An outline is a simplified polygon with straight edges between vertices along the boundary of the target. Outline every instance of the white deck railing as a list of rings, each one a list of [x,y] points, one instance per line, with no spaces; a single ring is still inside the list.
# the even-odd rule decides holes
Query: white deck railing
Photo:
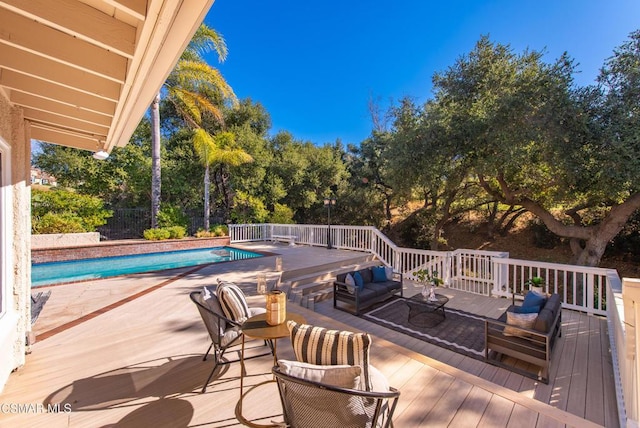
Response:
[[[590,267],[513,259],[508,258],[508,253],[474,250],[434,251],[399,247],[375,227],[361,226],[323,225],[281,224],[243,224],[229,226],[231,242],[268,241],[274,236],[294,236],[297,243],[314,246],[327,246],[330,232],[332,247],[340,249],[370,252],[387,265],[404,274],[407,279],[416,280],[414,272],[421,269],[436,271],[448,287],[477,294],[510,297],[514,292],[519,299],[526,290],[525,282],[531,277],[539,276],[545,279],[547,292],[560,294],[565,308],[577,310],[596,315],[607,315],[607,305],[610,270]]]
[[[526,280],[535,276],[544,278],[547,292],[560,294],[565,308],[607,317],[618,400],[618,411],[621,426],[637,426],[640,412],[640,362],[637,355],[640,341],[640,280],[624,280],[625,293],[619,276],[615,270],[513,259],[508,258],[508,253],[473,250],[435,251],[404,248],[399,247],[376,228],[366,226],[316,225],[244,224],[228,226],[231,242],[268,241],[272,235],[294,235],[297,243],[315,246],[327,246],[329,232],[333,248],[370,252],[387,265],[404,274],[405,278],[415,281],[414,271],[424,268],[437,271],[448,287],[477,294],[509,297],[521,298],[526,290]]]
[[[611,286],[608,293],[609,298],[608,313],[607,317],[615,377],[620,427],[638,427],[640,420],[640,361],[638,357],[638,349],[640,345],[640,297],[640,280],[624,278],[621,282],[617,274],[611,280]]]
[[[545,279],[545,292],[560,294],[562,298],[564,308],[576,310],[592,314],[607,315],[606,306],[610,270],[606,269],[581,266],[512,259],[504,259],[494,258],[493,263],[496,274],[492,295],[510,297],[515,292],[517,298],[522,297],[527,290],[525,282],[536,275]]]

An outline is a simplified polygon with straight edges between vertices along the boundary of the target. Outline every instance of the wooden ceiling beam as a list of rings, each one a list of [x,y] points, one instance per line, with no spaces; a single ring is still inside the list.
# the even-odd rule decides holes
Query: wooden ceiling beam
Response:
[[[23,108],[23,111],[25,119],[34,122],[42,123],[57,127],[61,127],[83,133],[102,135],[106,136],[108,132],[108,126],[102,126],[93,124],[47,112],[28,108]]]
[[[129,58],[133,57],[135,46],[136,29],[131,26],[92,7],[75,0],[31,0],[27,1],[19,0],[0,0],[0,6],[15,13],[61,31],[67,34]]]
[[[143,21],[146,19],[147,11],[147,0],[104,0],[104,2],[112,6],[117,9],[137,18],[138,20]]]
[[[59,145],[92,151],[98,150],[102,148],[100,141],[100,136],[83,135],[62,130],[58,130],[52,129],[46,125],[35,123],[30,123],[31,137],[34,139]]]
[[[0,21],[3,25],[0,29],[0,42],[10,45],[59,62],[109,79],[121,84],[125,82],[127,66],[127,59],[115,53],[89,43],[4,9],[0,9]]]
[[[3,61],[2,66],[3,68],[23,73],[50,82],[59,84],[89,94],[116,102],[119,98],[121,85],[115,82],[52,60],[11,46],[0,43],[0,57]]]
[[[116,103],[111,101],[106,100],[84,93],[80,92],[26,75],[20,74],[10,70],[0,69],[0,85],[15,90],[36,95],[73,106],[81,106],[88,110],[108,115],[113,115],[116,107]]]
[[[38,96],[16,91],[11,91],[10,97],[10,101],[14,104],[25,108],[29,108],[46,112],[51,112],[66,117],[72,118],[92,124],[110,127],[112,121],[112,117],[65,104],[60,103],[55,101]]]

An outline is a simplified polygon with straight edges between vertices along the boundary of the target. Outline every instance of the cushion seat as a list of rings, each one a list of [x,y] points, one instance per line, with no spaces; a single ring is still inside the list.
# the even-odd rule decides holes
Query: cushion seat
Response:
[[[213,347],[215,360],[214,365],[203,387],[202,392],[206,391],[207,386],[218,366],[234,362],[223,360],[224,353],[229,348],[237,344],[242,335],[241,324],[246,318],[267,312],[264,307],[248,307],[243,292],[233,283],[224,283],[221,287],[220,280],[218,286],[204,286],[202,291],[194,291],[190,293],[190,299],[195,303],[211,339],[211,343],[202,360],[206,360]],[[222,289],[232,292],[226,294],[232,296],[225,302],[221,301],[219,294]],[[224,307],[225,303],[233,307],[237,301],[237,306],[230,309]],[[238,315],[239,319],[228,318],[227,313],[234,316]],[[270,351],[261,355],[271,355]]]
[[[554,294],[548,297],[544,296],[540,298],[530,291],[525,298],[534,308],[543,298],[544,304],[539,313],[517,313],[516,309],[521,307],[510,306],[497,320],[485,319],[485,361],[540,380],[545,383],[549,381],[548,377],[551,360],[551,353],[557,336],[561,335],[561,317],[562,311],[560,295]],[[534,375],[527,371],[520,370],[502,362],[501,355],[507,355],[534,364],[542,369],[538,374]],[[521,326],[517,316],[525,318],[536,317],[526,323],[528,327]]]
[[[377,297],[382,296],[388,293],[388,288],[381,283],[367,283],[360,292],[361,292],[361,299],[365,299],[369,297]]]
[[[369,364],[369,352],[371,344],[370,334],[334,330],[288,321],[287,326],[290,332],[291,344],[297,361],[279,361],[272,371],[277,381],[286,426],[293,428],[358,427],[379,427],[390,428],[392,424],[392,417],[399,395],[397,390],[389,386],[387,379],[381,372]]]
[[[333,296],[334,304],[334,308],[346,311],[356,315],[360,315],[361,310],[370,306],[377,302],[385,300],[397,293],[403,296],[402,274],[395,272],[389,267],[375,266],[357,270],[359,271],[337,274],[334,283],[334,291]],[[362,287],[357,287],[351,286],[347,279],[356,274],[362,279]],[[339,301],[355,307],[354,311],[350,310],[347,306],[338,305]],[[373,273],[373,269],[376,269],[376,274]]]

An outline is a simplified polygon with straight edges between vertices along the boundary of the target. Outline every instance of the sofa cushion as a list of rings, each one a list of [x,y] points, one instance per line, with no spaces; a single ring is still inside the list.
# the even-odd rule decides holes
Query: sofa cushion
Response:
[[[303,362],[321,365],[345,365],[358,366],[362,368],[366,390],[371,390],[369,371],[369,349],[371,345],[371,336],[366,333],[355,333],[347,331],[330,330],[320,327],[297,323],[289,319],[287,326],[290,332],[291,343],[297,360]]]
[[[387,283],[366,283],[361,291],[367,291],[367,295],[371,296],[372,297],[377,297],[382,296],[388,293],[386,285],[385,284]]]
[[[546,334],[549,332],[557,314],[561,309],[561,302],[559,294],[552,294],[547,300],[543,308],[540,312],[535,324],[533,328],[536,330]]]
[[[398,281],[389,281],[383,284],[386,288],[389,293],[394,293],[402,289],[402,283]]]
[[[387,280],[393,280],[393,268],[389,267],[385,267],[385,273]]]
[[[552,294],[547,300],[543,308],[544,309],[548,309],[553,312],[556,313],[560,310],[561,310],[561,299],[559,294]]]
[[[549,332],[556,314],[551,311],[547,309],[543,309],[539,314],[533,326],[535,330],[545,334]]]
[[[373,282],[372,272],[370,268],[365,268],[358,271],[362,277],[365,284]]]
[[[354,281],[357,288],[362,289],[364,285],[364,281],[362,276],[360,272],[358,271],[353,274]]]
[[[511,312],[523,314],[530,313],[539,313],[542,307],[540,306],[515,306]]]
[[[356,285],[355,280],[351,273],[347,273],[345,277],[343,282],[347,285],[347,290],[350,294],[354,294]]]
[[[359,302],[366,302],[370,300],[380,296],[386,293],[385,289],[381,287],[371,287],[371,284],[365,284],[365,287],[359,290],[358,291]]]
[[[527,333],[520,330],[517,328],[522,328],[531,329],[535,322],[538,315],[537,313],[518,314],[513,312],[506,312],[506,323],[509,325],[504,328],[503,334],[506,336],[527,336]]]
[[[523,301],[522,306],[543,306],[546,300],[546,297],[533,291],[529,291],[525,296]]]
[[[387,282],[387,276],[386,278],[385,268],[382,266],[374,266],[376,267],[372,267],[372,272],[373,282],[378,283],[383,282]]]
[[[345,283],[346,277],[349,274],[347,273],[343,273],[336,275],[336,281],[340,282]]]

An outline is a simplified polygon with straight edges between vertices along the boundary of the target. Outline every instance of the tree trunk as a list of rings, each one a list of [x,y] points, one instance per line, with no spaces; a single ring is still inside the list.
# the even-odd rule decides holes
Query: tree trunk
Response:
[[[549,230],[559,236],[571,239],[571,248],[574,254],[574,264],[589,266],[598,266],[608,243],[623,229],[629,218],[636,210],[640,209],[640,192],[631,195],[621,204],[612,206],[608,214],[603,218],[599,224],[591,226],[571,225],[564,224],[540,204],[526,197],[518,198],[508,186],[501,175],[497,177],[501,192],[494,189],[480,176],[480,185],[491,195],[506,203],[520,205],[543,221]],[[578,245],[579,240],[584,241],[584,246]]]
[[[204,227],[205,231],[209,231],[210,227],[210,166],[206,164],[205,168],[204,181]]]
[[[161,189],[161,151],[160,128],[160,116],[159,112],[160,94],[159,92],[154,99],[151,106],[152,148],[152,164],[151,195],[151,228],[158,228],[158,214],[160,209]]]

